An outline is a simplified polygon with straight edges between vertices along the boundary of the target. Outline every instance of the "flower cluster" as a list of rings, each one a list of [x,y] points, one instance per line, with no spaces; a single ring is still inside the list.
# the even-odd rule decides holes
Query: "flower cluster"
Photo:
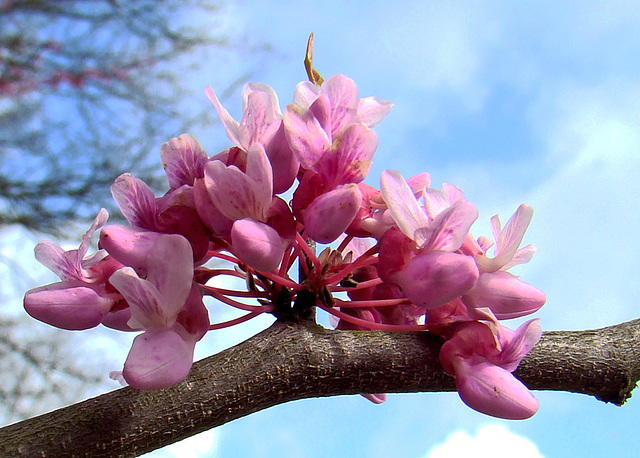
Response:
[[[475,240],[468,232],[478,213],[459,188],[445,183],[441,189],[432,189],[427,172],[405,180],[397,171],[386,170],[380,178],[380,190],[364,183],[378,140],[372,128],[385,117],[393,104],[374,97],[360,98],[354,81],[339,74],[319,84],[304,81],[296,87],[293,100],[282,112],[275,92],[266,84],[248,83],[242,91],[242,120],[233,119],[210,88],[205,91],[219,115],[233,146],[210,157],[195,138],[187,133],[162,145],[161,158],[170,189],[157,198],[147,184],[128,173],[117,178],[111,191],[129,225],[106,226],[107,212],[101,209],[77,250],[65,251],[49,242],[38,243],[35,257],[60,277],[60,282],[27,291],[23,304],[32,317],[62,329],[78,330],[103,325],[117,330],[138,332],[121,373],[113,375],[138,389],[157,389],[172,386],[185,378],[191,366],[195,344],[210,330],[233,325],[267,312],[281,319],[318,307],[333,316],[337,329],[350,330],[430,331],[445,339],[439,356],[444,369],[454,376],[462,400],[477,411],[504,418],[527,418],[536,412],[539,403],[511,373],[542,335],[536,320],[528,321],[512,332],[498,321],[525,316],[539,309],[545,302],[544,294],[507,271],[512,266],[530,261],[534,246],[519,247],[532,216],[531,208],[522,204],[504,228],[496,215],[492,220],[494,242],[484,237]],[[247,312],[233,321],[212,324],[203,297],[207,296]],[[246,281],[247,291],[225,289],[208,284],[213,277],[239,277]],[[99,251],[87,256],[91,236],[99,230]],[[316,255],[308,241],[331,245]],[[296,262],[301,274],[289,276]],[[366,395],[376,403],[385,395]],[[289,190],[290,203],[280,197]]]

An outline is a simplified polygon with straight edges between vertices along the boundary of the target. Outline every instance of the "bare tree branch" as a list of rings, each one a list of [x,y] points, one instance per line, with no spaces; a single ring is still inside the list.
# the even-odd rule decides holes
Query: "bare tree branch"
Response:
[[[196,363],[187,379],[171,389],[148,392],[125,388],[37,417],[0,429],[0,456],[137,456],[263,409],[297,399],[360,393],[453,391],[455,381],[443,371],[438,361],[440,339],[428,333],[396,333],[328,330],[310,322],[296,323],[276,321],[270,328],[236,346]],[[591,395],[603,401],[621,405],[629,397],[640,376],[640,319],[598,330],[546,332],[539,343],[521,363],[516,374],[530,389],[566,391]]]

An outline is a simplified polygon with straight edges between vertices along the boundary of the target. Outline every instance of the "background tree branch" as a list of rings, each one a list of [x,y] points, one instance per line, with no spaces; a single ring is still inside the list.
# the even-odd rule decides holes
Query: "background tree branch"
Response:
[[[440,339],[428,333],[396,333],[328,330],[309,322],[297,323],[276,321],[271,327],[240,344],[196,363],[187,379],[173,388],[159,391],[141,391],[125,388],[0,429],[0,456],[137,456],[263,409],[297,399],[361,393],[404,392],[434,392],[455,390],[454,379],[443,371],[438,361]],[[603,401],[621,405],[628,398],[640,377],[640,319],[598,330],[546,332],[539,343],[520,364],[516,374],[531,390],[559,390],[591,395]]]

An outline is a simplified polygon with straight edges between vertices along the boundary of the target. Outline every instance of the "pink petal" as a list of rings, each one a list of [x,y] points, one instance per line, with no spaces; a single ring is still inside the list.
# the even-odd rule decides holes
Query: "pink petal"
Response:
[[[195,342],[185,342],[174,330],[161,328],[157,330],[147,331],[134,339],[131,349],[124,365],[123,375],[128,384],[134,388],[149,390],[168,388],[182,381],[187,375],[192,365]]]
[[[320,90],[328,95],[331,105],[331,136],[334,139],[342,132],[357,121],[357,110],[359,102],[358,90],[354,81],[343,75],[334,75],[324,81]]]
[[[375,132],[360,124],[348,126],[339,139],[335,141],[330,150],[323,155],[321,160],[314,166],[314,170],[320,174],[325,181],[327,190],[342,184],[358,183],[364,180],[369,171],[378,142]]]
[[[348,184],[337,188],[316,198],[304,213],[304,219],[306,235],[320,243],[331,243],[344,233],[351,223],[359,210],[362,198],[358,186],[354,184]]]
[[[507,340],[501,335],[502,350],[497,359],[491,361],[492,362],[512,372],[516,369],[520,362],[540,340],[542,336],[542,330],[537,319],[533,319],[521,324],[515,332],[509,330]]]
[[[524,384],[518,380],[508,371],[492,364],[487,362],[472,365],[468,365],[464,361],[456,366],[456,383],[460,397],[471,408],[485,414],[500,418],[511,419],[524,419],[529,418],[537,412],[539,404],[537,400]]]
[[[412,303],[427,310],[439,307],[464,294],[474,285],[478,278],[478,271],[473,258],[461,254],[438,251],[432,251],[413,258],[405,268],[395,273],[392,278]]]
[[[59,282],[53,284],[33,289],[26,293],[24,299],[24,306],[27,313],[36,319],[56,327],[69,330],[82,330],[94,327],[101,323],[104,316],[117,301],[116,295],[105,293],[102,288],[96,288],[77,282]]]
[[[444,210],[426,227],[419,228],[415,231],[414,235],[416,243],[421,249],[428,250],[455,251],[459,249],[467,236],[470,228],[477,218],[478,214],[477,209],[469,201],[460,201]]]
[[[246,175],[251,179],[251,186],[262,212],[262,216],[265,217],[266,211],[270,206],[273,194],[273,177],[271,164],[262,145],[258,144],[253,144],[247,151]]]
[[[129,305],[131,312],[131,320],[127,323],[130,328],[136,329],[158,327],[168,327],[174,324],[177,315],[177,311],[172,310],[168,305],[161,294],[153,283],[145,279],[140,279],[133,269],[129,267],[125,267],[115,272],[110,278],[110,282],[118,291],[122,295]]]
[[[91,238],[95,231],[104,225],[108,218],[108,213],[105,209],[101,209],[88,230],[82,237],[81,243],[78,249],[66,251],[60,247],[48,241],[39,242],[36,246],[34,252],[37,260],[52,271],[63,281],[70,280],[95,281],[91,273],[85,270],[105,258],[107,254],[102,249],[85,259]]]
[[[169,308],[166,312],[168,316],[176,314],[183,307],[193,283],[193,258],[191,246],[183,236],[175,234],[164,234],[155,242],[147,258],[148,266],[147,280],[156,286]]]
[[[154,244],[162,234],[145,230],[130,226],[112,225],[102,229],[100,235],[100,246],[104,248],[112,257],[124,265],[132,267],[142,276],[146,276],[148,263],[147,258]]]
[[[189,134],[184,134],[177,138],[173,138],[161,146],[161,160],[167,176],[171,189],[176,189],[184,185],[193,186],[194,179],[204,177],[204,166],[208,157],[196,138]]]
[[[256,270],[268,272],[277,268],[282,260],[286,246],[279,235],[273,228],[263,223],[250,219],[243,219],[235,222],[231,231],[232,245],[239,258],[249,266]]]
[[[315,101],[319,94],[320,88],[316,85],[308,81],[304,81],[297,84],[294,93],[293,104],[303,109],[308,109],[313,102]]]
[[[271,166],[273,174],[273,194],[279,194],[288,190],[294,182],[300,167],[300,162],[289,146],[284,128],[284,124],[280,122],[280,127],[270,141],[265,146],[265,150]]]
[[[198,284],[193,283],[191,290],[183,308],[179,314],[176,321],[177,325],[173,329],[180,334],[184,330],[183,340],[187,341],[191,340],[198,341],[204,336],[209,329],[210,322],[208,310],[204,304],[202,298],[202,291]]]
[[[111,187],[111,192],[114,199],[117,203],[122,213],[131,225],[150,230],[154,230],[157,212],[155,198],[154,194],[147,184],[141,180],[128,173],[119,176]]]
[[[486,256],[477,256],[478,267],[485,272],[494,272],[502,268],[507,264],[511,262],[518,248],[521,243],[533,215],[533,209],[525,204],[521,204],[510,219],[504,229],[502,229],[499,216],[495,215],[491,220],[495,241],[496,241],[494,258],[489,258]]]
[[[207,190],[204,179],[197,179],[194,184],[194,199],[197,213],[203,223],[207,227],[218,237],[229,237],[233,221],[222,214],[212,201]]]
[[[293,105],[289,105],[285,108],[283,120],[285,127],[285,131],[290,147],[296,155],[301,165],[305,168],[310,169],[318,162],[324,153],[331,145],[331,141],[327,134],[313,112],[307,109],[302,109]]]
[[[381,404],[385,402],[386,400],[386,394],[382,393],[383,394],[362,394],[363,398],[364,397],[375,404]]]
[[[244,86],[242,94],[243,104],[243,117],[240,125],[244,132],[243,137],[246,143],[239,146],[246,150],[253,144],[259,142],[264,144],[274,133],[278,126],[274,124],[281,116],[276,93],[271,87],[263,83],[249,83]]]
[[[249,217],[260,221],[264,220],[272,199],[272,173],[270,164],[263,147],[259,144],[253,144],[247,152],[246,174],[233,165],[227,167],[223,162],[216,160],[208,162],[205,171],[205,185],[214,204],[224,216],[232,220],[236,220]]]
[[[497,318],[501,320],[521,317],[535,312],[541,308],[546,301],[546,296],[542,291],[522,281],[517,277],[507,272],[498,271],[491,273],[482,273],[473,289],[465,297],[465,301],[477,308],[486,307],[490,308]]]

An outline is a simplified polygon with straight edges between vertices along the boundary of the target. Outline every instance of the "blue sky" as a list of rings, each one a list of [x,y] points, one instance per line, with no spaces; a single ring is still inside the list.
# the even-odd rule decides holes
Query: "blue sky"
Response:
[[[295,84],[306,77],[301,64],[308,33],[316,32],[315,65],[324,76],[342,72],[357,81],[362,96],[375,95],[395,102],[394,109],[376,129],[380,142],[368,182],[377,187],[379,173],[388,168],[398,169],[406,176],[428,170],[436,187],[445,181],[458,185],[478,208],[481,216],[472,231],[476,236],[489,234],[489,218],[499,212],[505,222],[522,201],[534,206],[536,213],[524,243],[533,243],[541,250],[517,273],[547,293],[548,302],[538,314],[543,329],[580,329],[604,326],[640,317],[636,296],[640,275],[638,234],[640,217],[636,202],[640,193],[640,32],[640,4],[636,2],[556,2],[473,2],[379,1],[325,2],[248,0],[227,7],[230,14],[225,27],[271,43],[274,51],[258,56],[253,79],[270,84],[278,92],[282,108],[290,102]],[[356,457],[419,457],[462,456],[461,444],[469,444],[479,457],[489,444],[495,457],[521,450],[523,456],[626,456],[640,445],[635,425],[640,413],[640,402],[633,398],[621,409],[585,396],[562,393],[537,393],[541,409],[531,420],[512,422],[496,420],[471,411],[453,394],[390,395],[386,404],[376,406],[357,396],[293,402],[251,415],[204,434],[181,447],[162,450],[153,456]],[[230,56],[225,62],[212,62],[213,76],[202,72],[184,80],[195,90],[199,87],[225,88],[228,81],[218,68],[221,64],[236,76],[245,64],[241,57]],[[202,357],[247,337],[266,324],[265,320],[207,336],[198,351]],[[229,144],[222,129],[215,127],[194,132],[211,155]],[[237,117],[240,112],[239,94],[224,104]]]

